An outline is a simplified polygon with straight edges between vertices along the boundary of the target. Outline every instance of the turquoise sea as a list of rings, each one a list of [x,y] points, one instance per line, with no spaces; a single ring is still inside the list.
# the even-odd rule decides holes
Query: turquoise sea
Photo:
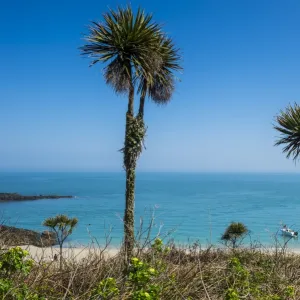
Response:
[[[160,231],[165,232],[176,229],[172,236],[179,243],[198,240],[204,245],[210,242],[217,244],[224,229],[230,221],[240,221],[245,223],[251,231],[252,239],[271,244],[273,235],[279,229],[281,221],[300,231],[300,174],[281,174],[185,173],[138,173],[136,185],[136,218],[138,223],[140,217],[144,217],[146,221],[154,210],[156,221],[154,232]],[[104,243],[105,236],[111,229],[112,245],[119,245],[122,238],[122,220],[124,208],[124,190],[125,182],[124,173],[0,173],[0,192],[16,192],[27,195],[46,194],[76,195],[75,199],[44,200],[0,203],[0,215],[3,223],[30,229],[43,230],[42,222],[46,217],[61,213],[79,218],[79,224],[72,237],[72,243],[88,244],[92,235],[101,243]],[[300,247],[300,242],[296,240],[292,242],[292,247]]]

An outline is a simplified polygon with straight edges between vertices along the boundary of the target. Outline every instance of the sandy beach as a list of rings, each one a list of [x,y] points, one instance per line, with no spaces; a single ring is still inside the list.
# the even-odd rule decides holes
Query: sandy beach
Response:
[[[90,256],[103,254],[102,255],[107,258],[113,257],[118,254],[119,250],[120,249],[111,247],[104,250],[99,248],[77,247],[70,247],[66,248],[63,248],[63,257],[66,259],[74,259],[77,261],[79,261]],[[31,258],[38,262],[42,260],[47,261],[52,261],[55,254],[59,255],[59,248],[55,247],[48,247],[42,248],[34,246],[21,246],[21,248],[29,251]],[[286,253],[300,255],[300,249],[294,248],[288,248]],[[270,248],[265,250],[271,252],[276,250],[274,248]]]
[[[110,247],[104,250],[99,248],[95,248],[81,247],[83,248],[75,247],[69,247],[67,248],[63,248],[63,257],[66,259],[74,259],[77,261],[79,261],[90,256],[97,255],[102,255],[107,258],[115,256],[119,251],[119,249]],[[42,248],[29,245],[31,246],[21,246],[22,249],[29,251],[31,258],[37,261],[53,261],[55,254],[59,255],[59,248],[55,247],[48,247]]]

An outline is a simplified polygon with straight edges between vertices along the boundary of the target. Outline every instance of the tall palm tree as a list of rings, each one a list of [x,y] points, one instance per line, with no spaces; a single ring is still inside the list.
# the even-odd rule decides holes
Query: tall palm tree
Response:
[[[276,118],[276,124],[274,128],[281,133],[281,137],[275,144],[276,146],[281,145],[285,145],[282,152],[286,153],[287,158],[292,157],[295,162],[299,159],[300,153],[300,107],[296,102],[293,106],[289,105],[285,111],[281,111],[279,115]]]
[[[145,133],[145,129],[142,123],[137,121],[134,115],[134,105],[135,83],[141,77],[146,78],[148,82],[152,82],[153,73],[155,73],[154,68],[158,68],[160,61],[157,44],[159,44],[161,37],[161,30],[160,26],[152,21],[152,15],[147,15],[144,11],[139,9],[135,17],[130,7],[119,8],[115,11],[112,10],[104,15],[104,23],[93,22],[89,29],[89,33],[85,38],[87,43],[80,48],[83,54],[93,58],[91,65],[101,62],[106,63],[104,71],[104,76],[107,84],[111,86],[116,93],[124,93],[128,95],[128,107],[126,115],[126,123],[124,147],[122,149],[124,157],[124,168],[126,172],[126,199],[124,219],[124,243],[126,256],[130,259],[134,245],[134,218],[135,174],[136,162],[142,150]]]

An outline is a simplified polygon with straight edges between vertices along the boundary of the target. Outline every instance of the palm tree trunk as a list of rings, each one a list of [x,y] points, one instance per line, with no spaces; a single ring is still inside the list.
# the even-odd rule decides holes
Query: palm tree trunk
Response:
[[[145,102],[146,92],[143,90],[140,97],[140,102],[139,107],[138,118],[139,116],[142,120],[144,116],[144,106]]]
[[[124,222],[125,244],[125,250],[127,261],[132,257],[133,250],[134,246],[134,213],[135,191],[135,170],[133,169],[128,169],[130,170],[126,170],[126,204]]]
[[[64,245],[60,244],[60,271],[62,275],[63,262],[62,251],[62,246]]]
[[[128,263],[132,256],[134,247],[134,239],[135,241],[134,232],[134,216],[135,194],[135,176],[136,160],[131,167],[125,163],[126,173],[126,204],[124,220],[124,229],[125,237],[124,241],[125,251],[125,255]],[[126,116],[125,148],[128,144],[127,142],[129,125],[131,121],[131,118],[134,118],[134,90],[133,85],[129,92],[129,97],[128,110]],[[143,119],[144,113],[144,106],[146,93],[143,90],[140,99],[139,111],[137,117]],[[126,148],[123,154],[126,155]],[[124,156],[124,161],[127,159]]]
[[[134,166],[130,166],[125,163],[126,173],[126,204],[124,220],[125,246],[125,252],[127,263],[132,256],[134,247],[134,239],[135,241],[134,232],[134,215],[135,193],[135,174],[136,160]],[[129,125],[131,120],[134,116],[134,90],[133,85],[129,92],[129,97],[128,110],[126,116],[125,148],[128,143],[127,142]],[[144,113],[144,107],[146,92],[142,91],[140,99],[139,111],[137,117],[143,119]],[[126,155],[126,148],[123,154]],[[124,156],[124,161],[126,161],[125,158]]]
[[[124,236],[125,256],[128,263],[132,256],[134,245],[134,213],[135,191],[135,161],[132,165],[132,161],[125,156],[130,155],[128,150],[129,144],[129,128],[132,118],[134,118],[134,87],[132,83],[129,91],[129,95],[128,110],[126,116],[125,144],[124,151],[124,164],[126,172],[126,202],[124,220]]]

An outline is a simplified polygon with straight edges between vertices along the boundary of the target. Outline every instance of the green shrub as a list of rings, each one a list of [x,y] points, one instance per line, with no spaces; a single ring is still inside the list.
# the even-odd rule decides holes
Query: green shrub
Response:
[[[132,299],[136,300],[149,299],[154,300],[159,299],[159,293],[160,289],[158,285],[151,283],[154,278],[158,275],[157,271],[146,263],[142,262],[142,261],[135,257],[131,259],[131,265],[129,269],[128,284],[133,290],[133,294]]]
[[[162,252],[163,250],[163,242],[160,238],[156,238],[154,242],[151,247],[153,249],[158,252]]]
[[[12,287],[12,282],[10,281],[12,280],[6,279],[1,278],[0,281],[0,295],[3,297],[9,292]]]
[[[110,278],[103,279],[99,284],[94,290],[92,296],[93,298],[97,298],[95,297],[99,296],[101,297],[101,299],[106,300],[112,299],[117,296],[119,295],[119,290],[116,284],[116,280],[114,278],[108,277]]]
[[[242,223],[238,222],[232,222],[226,229],[221,238],[222,241],[225,241],[226,244],[229,244],[234,248],[238,247],[237,246],[237,242],[243,238],[249,231],[246,226]]]
[[[5,278],[0,278],[0,295],[2,299],[13,300],[41,300],[46,299],[38,296],[35,292],[31,292],[26,284],[15,284],[13,279],[14,275],[18,275],[19,274],[25,276],[29,274],[34,264],[32,259],[28,258],[30,252],[24,250],[20,247],[14,247],[4,252],[0,257],[0,274]]]
[[[10,249],[0,256],[0,271],[5,273],[6,274],[10,274],[18,271],[26,275],[27,274],[29,273],[33,265],[33,260],[27,258],[29,254],[28,251],[24,250],[20,247],[16,247]]]
[[[240,300],[240,298],[237,291],[231,288],[229,288],[226,292],[225,296],[225,300]]]
[[[12,280],[6,279],[0,279],[0,295],[2,299],[13,300],[46,300],[46,298],[42,297],[40,297],[37,293],[33,292],[31,292],[26,284],[23,284],[19,286],[14,286],[14,284]]]
[[[259,271],[250,271],[245,268],[237,257],[232,257],[228,263],[227,284],[229,287],[225,292],[225,300],[251,299],[264,300],[285,300],[294,299],[295,295],[295,290],[293,286],[287,286],[284,290],[281,297],[276,294],[274,294],[267,289],[262,287],[267,284],[267,280],[270,275],[265,273],[270,271],[268,269],[264,269]]]

